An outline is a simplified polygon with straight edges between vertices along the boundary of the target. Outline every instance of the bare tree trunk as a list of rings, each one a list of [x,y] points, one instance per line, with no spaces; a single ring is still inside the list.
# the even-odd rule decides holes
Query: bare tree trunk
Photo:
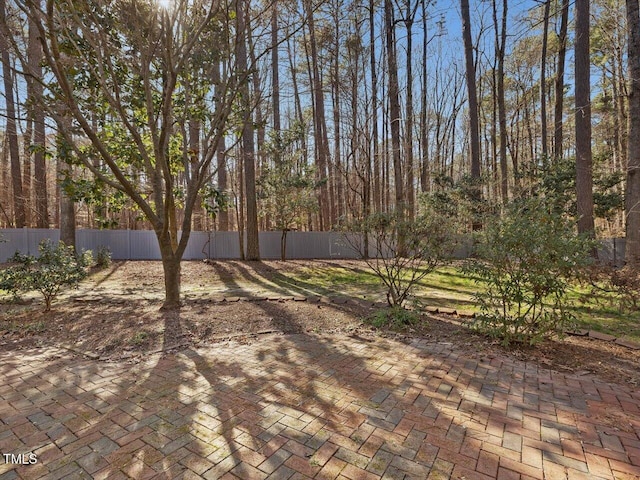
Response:
[[[331,218],[328,171],[329,153],[323,91],[322,86],[316,40],[315,24],[313,11],[308,0],[304,1],[309,31],[309,41],[312,76],[312,83],[314,110],[314,135],[316,144],[317,160],[317,171],[318,179],[321,183],[319,199],[320,213],[319,211],[320,230],[330,229],[331,225]]]
[[[373,156],[373,197],[374,210],[378,212],[382,211],[383,205],[381,187],[381,169],[379,147],[378,122],[378,97],[376,57],[375,18],[376,2],[373,0],[369,0],[369,22],[370,36],[369,40],[371,77],[372,130]]]
[[[165,297],[163,305],[160,309],[172,309],[180,307],[181,303],[180,295],[181,283],[181,261],[180,257],[176,255],[172,245],[173,242],[168,232],[163,232],[156,230],[156,234],[161,252],[164,276],[165,293]]]
[[[540,89],[541,126],[541,132],[542,154],[546,158],[548,155],[547,122],[547,111],[546,102],[547,98],[546,89],[546,66],[547,54],[550,8],[551,0],[546,0],[544,5],[543,34],[541,58]]]
[[[286,249],[287,235],[288,231],[287,229],[283,229],[281,233],[281,259],[282,261],[286,261]]]
[[[251,111],[251,99],[248,79],[242,82],[241,91],[244,124],[242,135],[242,153],[244,160],[245,190],[246,202],[246,230],[247,234],[246,255],[246,260],[260,260],[257,211],[257,201],[256,192],[254,132]],[[246,76],[248,72],[247,27],[245,14],[248,3],[243,0],[237,0],[237,33],[240,37],[237,41],[237,62],[240,76]]]
[[[628,156],[626,180],[625,211],[625,221],[626,239],[625,260],[627,264],[637,268],[640,264],[640,9],[638,0],[626,0],[626,8],[628,27],[628,65],[630,82],[628,95],[629,101],[628,112]]]
[[[76,241],[76,230],[75,207],[74,203],[66,194],[62,189],[60,196],[60,240],[66,245],[75,247]]]
[[[22,139],[23,155],[24,160],[22,177],[23,181],[23,194],[25,206],[25,226],[31,227],[33,222],[31,213],[32,197],[32,172],[31,172],[33,137],[33,119],[34,109],[29,106],[25,107],[25,128]],[[27,98],[33,98],[33,95],[31,82],[27,82]],[[17,114],[20,116],[20,112]]]
[[[334,174],[332,178],[334,186],[334,196],[331,211],[332,224],[335,224],[338,218],[344,214],[344,205],[343,170],[341,150],[341,116],[340,93],[340,42],[341,42],[339,22],[339,8],[337,5],[334,10],[335,33],[332,72],[333,119],[334,127]]]
[[[45,117],[44,110],[39,108],[33,108],[32,113],[34,132],[33,140],[34,150],[33,156],[34,164],[34,181],[36,224],[37,228],[48,228],[50,223],[48,208],[48,189],[47,187],[45,151],[46,147],[45,124]],[[30,65],[30,70],[37,79],[42,78],[42,68],[41,64],[43,55],[42,50],[42,46],[37,28],[31,20],[29,26],[28,53],[28,57]],[[31,81],[30,90],[32,96],[35,101],[43,97],[43,86],[37,81]]]
[[[594,236],[592,159],[591,140],[590,70],[589,46],[590,10],[590,0],[576,0],[576,26],[575,55],[575,122],[576,144],[576,185],[578,224],[578,233],[585,233]]]
[[[275,132],[279,134],[281,130],[280,107],[280,93],[279,70],[278,32],[278,4],[277,0],[274,0],[272,5],[271,20],[271,58],[272,66],[271,70],[272,80],[272,97],[273,119],[273,127]]]
[[[393,10],[393,5],[391,0],[385,0],[384,4],[385,12],[385,33],[387,52],[387,57],[389,84],[389,93],[388,91],[391,136],[392,154],[394,173],[395,197],[395,206],[399,216],[404,217],[405,202],[404,187],[403,189],[404,179],[402,173],[400,133],[400,108],[399,95],[398,72],[394,31]]]
[[[189,153],[192,166],[193,165],[197,165],[200,159],[200,138],[201,126],[199,121],[195,119],[191,119],[189,123]],[[202,205],[202,199],[199,194],[193,209],[193,231],[203,231],[204,221],[204,209]]]
[[[558,61],[555,85],[555,100],[554,123],[554,159],[561,159],[563,156],[563,140],[564,84],[565,62],[566,57],[568,24],[569,0],[562,0],[562,5],[561,22],[559,36],[559,42]]]
[[[421,0],[422,14],[423,45],[422,58],[422,81],[421,104],[420,131],[421,156],[420,175],[420,184],[422,192],[430,192],[429,150],[429,130],[427,121],[428,117],[427,110],[427,99],[428,77],[427,65],[428,55],[427,15],[426,10],[426,0]]]
[[[416,10],[412,10],[411,0],[407,0],[405,16],[405,24],[407,32],[406,67],[407,71],[406,96],[405,150],[407,177],[406,191],[408,214],[409,218],[413,218],[415,209],[414,172],[413,137],[414,120],[413,103],[413,81],[412,62],[413,38],[412,28]]]
[[[219,191],[226,192],[228,188],[228,181],[226,155],[225,137],[222,135],[217,146],[216,156],[216,160],[218,187]],[[221,231],[229,231],[229,213],[226,209],[219,212],[217,217],[218,223],[218,229]],[[212,69],[212,79],[218,91],[218,85],[220,85],[221,77],[220,68],[223,66],[219,63]],[[222,100],[221,95],[216,95],[216,109],[219,110],[222,108]],[[226,77],[226,69],[225,73],[224,77]]]
[[[504,72],[504,64],[506,41],[507,15],[507,0],[502,1],[501,25],[499,30],[498,24],[496,0],[493,0],[493,12],[495,28],[495,39],[497,62],[496,86],[498,114],[499,134],[499,149],[500,161],[501,183],[501,198],[504,205],[508,200],[508,179],[507,156],[507,140],[506,109],[505,103]]]
[[[242,150],[238,147],[238,161],[236,166],[237,178],[237,187],[239,191],[239,197],[236,202],[236,213],[238,226],[239,246],[241,260],[246,260],[245,247],[245,191],[244,187],[245,183],[244,178],[244,159],[242,154]]]
[[[4,92],[6,107],[6,135],[8,139],[11,173],[13,198],[14,224],[16,228],[23,228],[25,225],[25,209],[22,184],[22,177],[16,119],[16,113],[14,99],[14,93],[13,70],[10,58],[9,45],[3,33],[0,37],[0,52],[2,64],[4,87]],[[6,5],[5,0],[0,0],[0,24],[6,24]]]
[[[478,182],[480,179],[480,150],[479,127],[479,116],[477,94],[475,69],[473,55],[473,46],[471,36],[471,28],[469,0],[460,0],[465,54],[465,63],[469,110],[470,145],[471,157],[471,177]],[[474,189],[473,195],[478,203],[481,199],[481,191],[479,186]],[[481,225],[475,218],[472,227],[475,230],[481,229]]]

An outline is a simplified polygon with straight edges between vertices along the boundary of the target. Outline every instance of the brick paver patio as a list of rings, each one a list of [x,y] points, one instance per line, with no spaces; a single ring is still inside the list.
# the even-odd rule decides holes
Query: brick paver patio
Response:
[[[500,357],[474,358],[457,353],[453,346],[419,341],[406,345],[389,339],[318,335],[266,335],[246,344],[233,342],[149,356],[139,363],[112,363],[83,359],[64,350],[45,349],[0,353],[0,479],[116,478],[367,479],[557,479],[640,478],[640,393],[629,387],[605,384],[591,377],[559,374],[532,365]],[[7,463],[22,453],[25,464],[37,457],[37,463],[24,465]]]

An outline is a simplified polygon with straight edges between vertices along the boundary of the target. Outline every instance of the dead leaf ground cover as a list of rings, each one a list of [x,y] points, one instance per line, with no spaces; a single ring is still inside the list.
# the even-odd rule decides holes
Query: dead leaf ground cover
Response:
[[[365,337],[373,335],[391,335],[402,340],[418,336],[453,345],[469,356],[482,358],[506,354],[562,372],[596,376],[608,382],[640,386],[640,352],[607,342],[583,337],[568,337],[564,340],[548,341],[535,348],[522,347],[505,349],[496,342],[472,332],[459,317],[422,313],[418,322],[410,327],[393,331],[374,329],[368,321],[382,306],[371,304],[378,299],[375,288],[359,288],[348,273],[333,286],[324,281],[315,282],[309,271],[340,267],[353,271],[367,269],[363,262],[303,261],[281,262],[184,262],[182,274],[183,308],[178,311],[163,312],[159,310],[163,295],[161,262],[115,262],[107,269],[95,272],[75,290],[68,291],[54,303],[52,311],[44,313],[39,299],[34,295],[27,296],[21,305],[4,300],[0,305],[0,350],[13,350],[35,346],[66,345],[106,360],[127,357],[133,361],[155,351],[189,345],[212,344],[229,340],[253,342],[264,332],[295,333],[337,333]],[[330,298],[340,297],[337,304]]]

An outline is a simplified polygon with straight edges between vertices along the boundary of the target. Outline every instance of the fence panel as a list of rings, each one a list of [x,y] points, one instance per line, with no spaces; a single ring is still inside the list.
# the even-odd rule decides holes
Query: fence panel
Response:
[[[59,231],[52,229],[30,229],[25,228],[21,229],[0,229],[0,261],[4,262],[18,251],[23,254],[38,255],[38,246],[41,241],[48,238],[55,242],[59,241]]]
[[[626,238],[613,238],[611,239],[605,239],[601,241],[600,249],[598,247],[598,259],[603,263],[620,267],[624,265]]]
[[[210,242],[208,246],[210,254],[210,258],[215,259],[239,259],[240,257],[239,239],[238,232],[210,232]]]
[[[83,229],[76,232],[76,237],[78,250],[92,250],[96,252],[100,246],[108,247],[114,260],[159,260],[161,256],[154,231],[132,230],[101,230]],[[358,245],[353,236],[351,243],[340,232],[289,232],[287,236],[287,259],[349,259],[358,258],[358,254],[352,245]],[[183,258],[187,260],[211,258],[212,259],[240,259],[238,232],[192,232]],[[4,262],[17,251],[26,254],[37,254],[40,241],[47,238],[58,242],[60,232],[56,229],[25,229],[0,229],[0,262]],[[624,265],[625,238],[603,239],[598,251],[601,262],[619,266]],[[266,259],[279,259],[281,232],[259,232],[261,258]],[[471,242],[464,242],[453,255],[457,258],[465,258],[471,253]],[[369,245],[369,256],[377,255],[375,242],[371,239]]]

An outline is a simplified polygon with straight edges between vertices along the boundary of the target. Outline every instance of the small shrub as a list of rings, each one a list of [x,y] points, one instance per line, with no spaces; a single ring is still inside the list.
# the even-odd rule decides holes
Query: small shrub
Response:
[[[72,247],[68,247],[62,241],[55,245],[49,240],[43,240],[39,246],[39,257],[17,253],[9,260],[15,264],[0,272],[0,287],[19,299],[20,294],[35,290],[41,293],[45,301],[45,311],[49,311],[52,303],[63,287],[77,287],[78,283],[87,275],[85,262],[90,260],[86,255],[77,256]]]
[[[375,213],[363,219],[342,225],[347,232],[344,238],[349,244],[364,260],[387,289],[386,295],[389,306],[402,306],[422,279],[436,268],[448,262],[458,242],[458,236],[450,218],[440,214],[425,204],[415,219],[406,219],[406,213],[401,210],[389,212]]]
[[[95,265],[97,268],[102,269],[108,268],[111,264],[112,260],[112,255],[110,251],[109,247],[103,246],[98,246]]]
[[[575,232],[573,224],[547,206],[543,200],[535,198],[515,202],[508,206],[502,217],[488,224],[480,234],[476,252],[477,257],[466,264],[463,269],[486,288],[475,295],[482,310],[473,323],[479,331],[500,338],[505,345],[513,342],[535,344],[544,338],[561,332],[573,317],[566,307],[566,294],[570,284],[591,261],[590,252],[594,247],[594,243],[578,236]]]
[[[89,268],[94,265],[94,261],[93,252],[92,250],[83,250],[81,254],[78,257],[78,261],[80,265],[86,268]]]
[[[129,341],[130,345],[140,346],[144,344],[148,341],[149,337],[149,332],[145,331],[139,331],[132,336]]]
[[[404,327],[416,324],[419,320],[419,315],[415,312],[408,310],[403,307],[398,305],[395,305],[388,308],[378,310],[368,317],[366,321],[376,328],[380,329],[387,328],[394,330],[399,330],[404,328]]]

